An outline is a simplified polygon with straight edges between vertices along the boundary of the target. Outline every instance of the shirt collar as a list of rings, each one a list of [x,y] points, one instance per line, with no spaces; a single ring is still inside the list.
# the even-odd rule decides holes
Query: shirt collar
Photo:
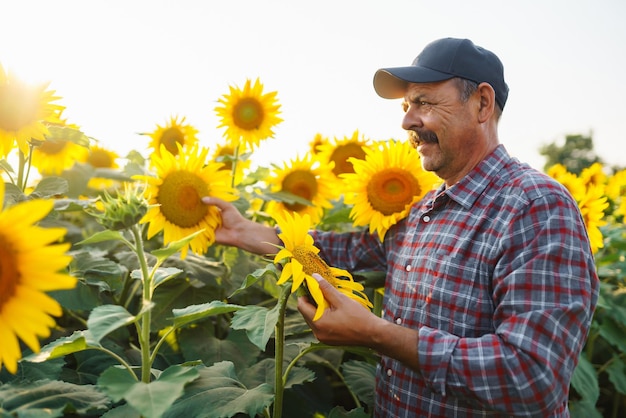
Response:
[[[450,198],[467,209],[471,208],[474,203],[487,187],[504,172],[505,167],[511,158],[503,145],[499,144],[492,153],[487,156],[463,178],[451,187],[444,190],[442,190],[446,185],[442,185],[437,195],[442,191]]]

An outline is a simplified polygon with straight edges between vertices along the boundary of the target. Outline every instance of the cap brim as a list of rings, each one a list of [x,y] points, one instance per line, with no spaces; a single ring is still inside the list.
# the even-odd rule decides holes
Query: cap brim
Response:
[[[446,80],[455,76],[453,75],[423,67],[409,66],[407,67],[384,68],[376,71],[373,82],[375,91],[380,97],[390,99],[395,99],[404,97],[407,87],[409,83],[426,83]]]

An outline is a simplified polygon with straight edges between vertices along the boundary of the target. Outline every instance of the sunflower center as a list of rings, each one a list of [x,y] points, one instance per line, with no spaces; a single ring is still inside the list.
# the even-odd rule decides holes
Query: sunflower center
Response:
[[[373,209],[381,213],[386,216],[401,212],[412,202],[414,197],[420,194],[420,185],[415,177],[405,170],[398,168],[387,168],[373,175],[366,188],[368,200]]]
[[[93,167],[100,168],[113,168],[113,161],[110,154],[103,150],[92,150],[89,154],[87,162]]]
[[[35,92],[25,86],[18,84],[9,84],[0,87],[0,129],[7,131],[17,131],[37,120],[38,108],[39,103]]]
[[[264,110],[262,105],[256,98],[243,98],[236,103],[233,110],[233,120],[236,126],[244,130],[251,130],[258,129],[262,122],[264,117]]]
[[[160,210],[166,220],[179,227],[186,228],[197,226],[208,213],[208,206],[201,202],[201,197],[207,196],[209,191],[207,185],[200,177],[193,173],[186,171],[176,171],[169,174],[164,178],[158,194],[157,201],[160,205]]]
[[[311,201],[316,195],[318,186],[316,177],[311,171],[295,170],[284,177],[282,184],[282,190]],[[285,203],[285,207],[293,211],[297,212],[307,207],[303,204],[299,203],[293,203],[291,204]]]
[[[352,157],[359,159],[365,159],[365,152],[360,144],[356,143],[348,143],[343,145],[342,145],[335,148],[330,157],[330,161],[335,163],[333,170],[333,173],[337,176],[343,173],[354,173],[354,169],[352,164],[347,160]]]
[[[39,150],[43,153],[49,155],[53,155],[60,154],[65,148],[67,144],[67,141],[62,141],[46,140],[39,146]]]
[[[323,278],[332,283],[333,284],[335,279],[328,265],[315,253],[311,251],[305,246],[299,246],[291,251],[295,259],[302,264],[304,273],[311,275],[314,273],[320,274]]]
[[[177,127],[171,127],[164,130],[161,136],[160,143],[164,145],[168,152],[169,152],[173,155],[178,155],[178,149],[177,144],[184,145],[184,141],[185,137],[183,132]]]
[[[16,256],[11,245],[6,240],[4,236],[0,235],[0,313],[4,305],[4,304],[12,298],[15,293],[17,285],[20,280],[20,275],[17,267]]]

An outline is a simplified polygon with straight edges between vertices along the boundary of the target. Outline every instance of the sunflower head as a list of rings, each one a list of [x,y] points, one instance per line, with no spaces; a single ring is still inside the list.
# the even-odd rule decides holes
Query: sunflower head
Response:
[[[283,120],[278,116],[280,112],[280,105],[277,100],[277,92],[263,93],[263,83],[257,78],[253,85],[250,79],[246,80],[244,87],[230,86],[230,92],[218,99],[219,105],[214,109],[220,120],[219,128],[226,127],[224,134],[236,146],[242,142],[245,143],[246,149],[253,149],[260,144],[261,140],[273,137],[274,133],[273,128]]]
[[[201,198],[207,196],[215,196],[227,201],[236,200],[235,191],[231,185],[231,177],[228,171],[222,170],[223,164],[212,161],[207,162],[208,148],[199,148],[197,144],[184,151],[180,145],[178,155],[171,154],[162,147],[160,156],[155,156],[153,162],[156,169],[156,176],[135,176],[134,178],[146,182],[145,192],[149,202],[149,209],[140,222],[149,224],[147,235],[149,239],[162,230],[164,244],[181,240],[198,231],[204,231],[192,239],[181,251],[182,258],[186,257],[189,247],[195,254],[204,254],[215,239],[215,230],[221,223],[221,215],[216,207],[203,204]]]
[[[311,153],[316,154],[320,153],[321,149],[326,145],[329,144],[329,139],[321,134],[322,133],[317,133],[314,137],[309,143],[309,148]]]
[[[435,175],[422,169],[419,155],[408,142],[398,142],[392,140],[381,142],[364,150],[367,156],[363,159],[351,158],[355,173],[346,173],[341,176],[344,182],[345,194],[345,203],[354,205],[350,214],[355,226],[369,225],[370,233],[377,232],[382,242],[388,229],[400,220],[408,215],[411,205],[422,197],[440,181]]]
[[[65,273],[71,258],[66,252],[71,245],[67,243],[59,243],[66,234],[66,230],[62,228],[43,228],[35,225],[53,209],[53,201],[38,199],[18,203],[6,208],[4,206],[5,183],[0,181],[0,348],[0,370],[4,366],[10,373],[16,373],[18,360],[22,357],[19,339],[34,352],[38,352],[40,348],[39,338],[48,337],[55,322],[52,317],[62,315],[62,309],[59,303],[46,294],[50,291],[74,288],[77,279]]]
[[[179,145],[183,148],[191,146],[197,143],[197,138],[198,130],[190,124],[185,123],[185,117],[171,116],[164,126],[158,125],[152,133],[148,134],[152,139],[149,145],[153,151],[153,155],[159,156],[163,147],[168,152],[172,154],[177,155],[179,151]]]
[[[585,195],[577,202],[583,218],[588,234],[593,253],[595,253],[604,246],[602,233],[600,228],[608,223],[604,218],[604,211],[609,205],[607,198],[604,194],[604,186],[591,184],[587,188]]]
[[[28,143],[32,140],[44,141],[48,130],[45,123],[61,123],[59,117],[64,107],[51,103],[59,99],[53,91],[47,89],[48,83],[37,85],[30,85],[16,78],[14,74],[5,71],[0,63],[0,156],[7,156],[16,142],[22,153],[28,155]]]
[[[277,168],[272,172],[268,182],[273,193],[282,193],[294,196],[299,199],[291,201],[286,198],[281,201],[269,201],[267,210],[270,215],[278,215],[285,210],[309,215],[313,222],[317,222],[323,214],[324,209],[332,207],[331,201],[339,196],[339,190],[336,186],[334,176],[331,171],[332,166],[308,155],[302,158],[298,157],[283,164],[282,168]]]
[[[352,158],[357,159],[363,159],[365,156],[365,148],[369,145],[370,141],[361,135],[358,130],[355,130],[351,137],[346,136],[341,139],[336,138],[331,142],[321,143],[316,147],[319,152],[319,158],[333,164],[333,173],[338,179],[342,173],[354,173],[353,163],[349,160]]]
[[[64,170],[69,169],[78,161],[83,161],[88,153],[88,149],[89,139],[74,125],[66,125],[64,126],[55,124],[48,126],[48,133],[44,141],[30,140],[34,146],[32,154],[32,165],[37,168],[42,175],[60,175]]]
[[[249,157],[250,154],[242,154],[242,147],[234,147],[228,140],[225,144],[219,145],[216,148],[213,154],[213,158],[215,161],[223,164],[222,170],[229,171],[234,176],[233,179],[235,185],[240,184],[244,177],[245,170],[249,168],[251,164],[251,161]]]
[[[319,249],[314,246],[314,242],[309,232],[312,225],[310,216],[306,214],[302,215],[285,211],[274,218],[281,231],[279,237],[283,243],[274,258],[274,262],[283,264],[281,275],[277,283],[281,285],[292,279],[292,293],[303,286],[309,292],[317,305],[317,309],[313,320],[319,319],[328,305],[323,296],[317,281],[312,275],[316,272],[342,293],[353,299],[357,300],[363,306],[367,308],[372,307],[362,285],[354,281],[352,275],[346,270],[329,266],[319,255]]]

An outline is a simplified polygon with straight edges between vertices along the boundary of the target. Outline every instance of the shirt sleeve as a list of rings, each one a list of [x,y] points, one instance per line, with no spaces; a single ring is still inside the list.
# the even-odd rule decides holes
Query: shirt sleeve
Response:
[[[597,298],[598,280],[584,223],[574,202],[555,193],[532,201],[527,209],[514,218],[496,250],[501,254],[493,273],[492,301],[494,305],[493,332],[476,338],[461,338],[441,330],[421,326],[419,333],[418,352],[421,373],[432,391],[445,395],[451,395],[510,414],[541,416],[541,412],[559,410],[567,400],[570,380],[588,332]]]
[[[370,234],[366,231],[339,233],[316,231],[312,231],[311,234],[314,239],[314,245],[320,249],[320,256],[331,266],[345,269],[351,272],[364,271],[386,271],[387,269],[384,246],[376,235]]]

